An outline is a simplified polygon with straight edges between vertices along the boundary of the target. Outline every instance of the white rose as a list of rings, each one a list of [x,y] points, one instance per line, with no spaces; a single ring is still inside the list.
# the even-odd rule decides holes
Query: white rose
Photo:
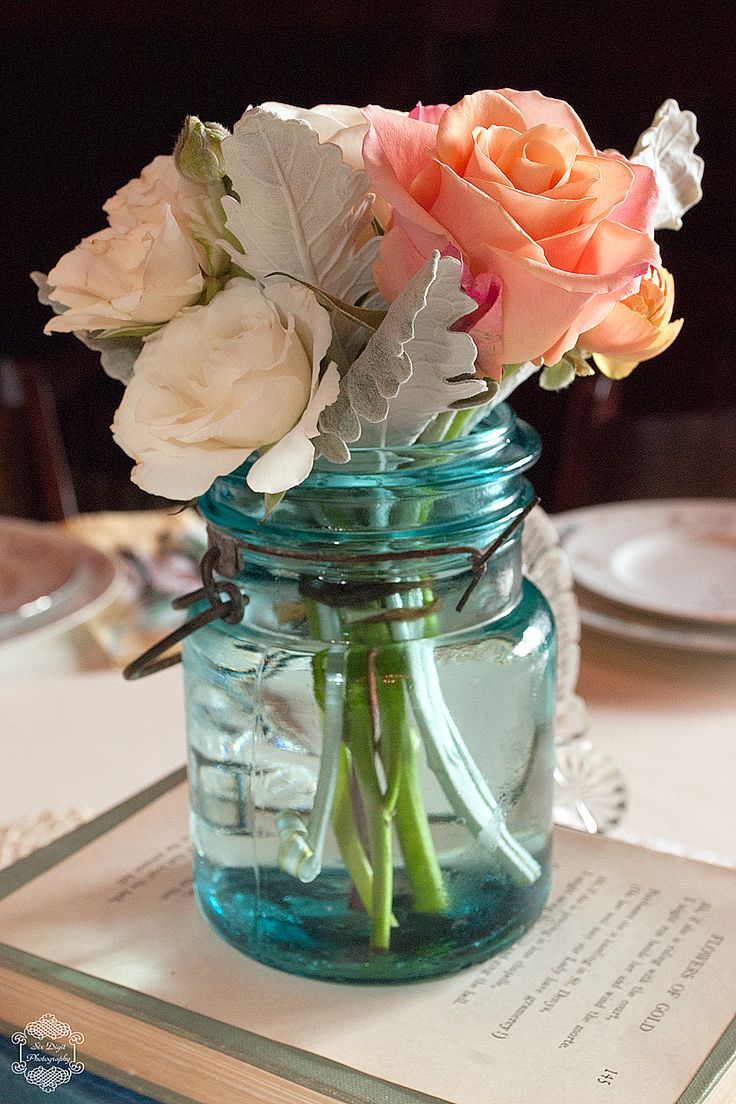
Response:
[[[75,249],[64,255],[48,275],[49,298],[69,309],[47,322],[44,332],[92,331],[163,324],[182,308],[196,302],[203,290],[204,282],[194,244],[181,230],[169,206],[165,204],[161,221],[136,224],[126,231],[109,227],[84,239]]]
[[[111,228],[122,233],[141,225],[156,227],[161,225],[169,208],[183,234],[191,239],[202,268],[214,275],[220,274],[226,257],[222,250],[216,248],[215,243],[223,237],[224,225],[222,214],[215,207],[213,197],[206,184],[194,181],[181,175],[172,156],[159,155],[142,170],[140,176],[130,181],[115,193],[103,206]]]
[[[277,102],[268,102],[261,105],[263,109],[283,119],[297,119],[307,123],[317,134],[321,143],[332,143],[340,148],[344,162],[354,169],[363,170],[362,142],[368,130],[368,124],[361,110],[355,107],[344,105],[322,104],[310,109],[305,109]]]
[[[116,442],[137,462],[131,477],[143,490],[177,500],[188,500],[206,491],[216,477],[232,472],[256,449],[265,450],[249,471],[247,482],[257,492],[278,493],[303,481],[312,469],[318,414],[338,396],[339,374],[331,364],[320,381],[320,363],[332,340],[329,316],[307,288],[282,282],[264,291],[250,279],[234,278],[209,304],[188,309],[146,340],[112,427]]]
[[[118,232],[123,232],[141,225],[158,226],[164,221],[166,205],[170,207],[178,223],[185,221],[184,209],[181,199],[181,189],[185,182],[178,172],[172,156],[160,155],[142,169],[140,177],[132,179],[102,205],[107,215],[109,225]]]

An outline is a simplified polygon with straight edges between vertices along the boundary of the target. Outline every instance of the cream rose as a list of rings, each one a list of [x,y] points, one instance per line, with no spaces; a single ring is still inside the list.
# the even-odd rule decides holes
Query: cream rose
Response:
[[[179,225],[184,229],[191,210],[191,204],[202,190],[193,185],[189,190],[189,182],[183,179],[176,168],[173,157],[161,155],[157,157],[141,171],[140,177],[132,179],[102,205],[107,215],[109,224],[115,231],[123,233],[140,225],[158,226],[164,221],[166,206],[170,208]]]
[[[142,170],[140,176],[130,181],[115,193],[103,206],[110,225],[117,232],[124,233],[138,226],[159,227],[164,221],[167,209],[170,209],[181,231],[192,243],[201,268],[211,275],[220,275],[228,263],[226,255],[216,244],[224,235],[224,220],[219,205],[207,184],[184,177],[177,168],[174,157],[160,155]]]
[[[165,328],[147,338],[112,426],[116,442],[137,462],[131,478],[146,491],[172,499],[188,500],[204,492],[216,477],[232,472],[256,449],[264,450],[248,472],[248,483],[256,492],[279,493],[301,482],[311,471],[318,417],[324,407],[336,400],[339,383],[337,369],[331,364],[320,380],[320,364],[333,338],[328,315],[308,289],[283,282],[263,291],[254,281],[236,277],[207,306],[195,306],[176,317]]]
[[[354,169],[363,170],[362,142],[368,130],[368,124],[361,109],[345,105],[321,104],[311,109],[305,109],[277,102],[268,102],[261,105],[263,109],[283,119],[297,119],[306,123],[315,131],[321,143],[332,143],[340,148],[344,162]]]
[[[160,223],[140,223],[119,231],[111,226],[84,239],[75,249],[64,255],[48,275],[49,298],[68,309],[46,323],[45,332],[95,331],[164,324],[182,308],[195,303],[202,293],[204,281],[193,242],[182,231],[167,204]]]

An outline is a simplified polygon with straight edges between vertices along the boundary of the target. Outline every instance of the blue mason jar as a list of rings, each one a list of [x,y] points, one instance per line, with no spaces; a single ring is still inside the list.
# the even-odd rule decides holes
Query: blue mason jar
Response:
[[[215,483],[199,504],[220,554],[219,571],[233,579],[248,600],[240,624],[213,623],[189,636],[184,646],[193,850],[197,901],[209,922],[225,939],[254,959],[292,973],[340,981],[395,982],[442,975],[485,959],[517,939],[541,912],[549,889],[555,689],[554,625],[547,602],[521,571],[521,526],[507,536],[480,574],[472,559],[503,533],[531,500],[531,489],[523,474],[539,455],[538,436],[501,405],[468,436],[433,444],[355,450],[345,467],[318,461],[309,477],[264,518],[263,499],[246,486],[247,465]]]

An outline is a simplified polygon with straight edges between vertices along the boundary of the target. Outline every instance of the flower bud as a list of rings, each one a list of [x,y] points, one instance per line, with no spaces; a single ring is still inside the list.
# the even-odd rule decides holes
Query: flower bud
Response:
[[[598,325],[579,336],[579,343],[588,353],[592,353],[597,366],[602,373],[612,379],[625,379],[640,362],[652,359],[669,347],[678,335],[683,323],[682,319],[671,322],[674,304],[674,281],[670,273],[662,266],[653,266],[641,281],[639,291],[618,302]]]
[[[196,182],[206,184],[221,180],[222,174],[221,142],[229,133],[226,128],[215,122],[202,122],[197,116],[188,116],[178,139],[174,152],[175,162],[180,173],[185,177]]]

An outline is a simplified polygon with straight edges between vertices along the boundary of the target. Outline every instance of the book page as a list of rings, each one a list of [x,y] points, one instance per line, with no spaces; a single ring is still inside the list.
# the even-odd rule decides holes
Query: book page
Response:
[[[674,1104],[736,1013],[736,874],[727,870],[564,830],[556,834],[554,886],[542,917],[528,934],[500,955],[461,973],[434,981],[385,987],[339,985],[289,976],[253,962],[220,939],[200,916],[192,893],[185,788],[181,785],[0,902],[0,940],[16,948],[456,1104],[634,1104]]]

